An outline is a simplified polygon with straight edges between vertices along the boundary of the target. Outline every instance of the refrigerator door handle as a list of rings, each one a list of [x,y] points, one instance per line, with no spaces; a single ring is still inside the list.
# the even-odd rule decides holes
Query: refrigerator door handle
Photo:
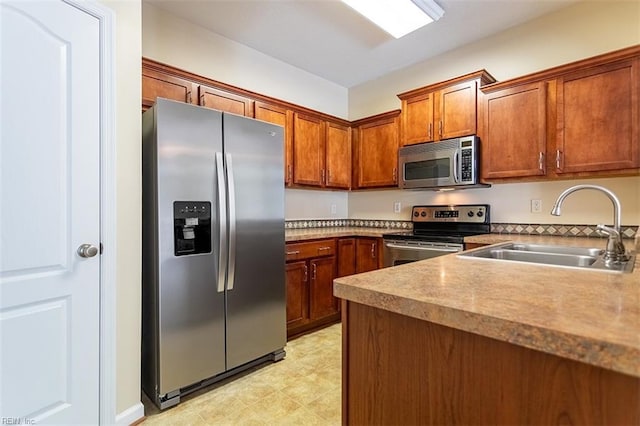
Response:
[[[231,154],[226,154],[226,167],[228,191],[229,230],[228,268],[227,277],[227,290],[233,290],[235,274],[236,250],[236,214],[235,191],[233,172],[232,159]]]
[[[217,176],[218,204],[219,236],[219,245],[218,247],[219,259],[217,291],[220,293],[224,291],[227,262],[225,246],[225,243],[227,239],[226,213],[227,209],[226,204],[225,178],[224,173],[224,165],[222,153],[216,151],[215,155]]]

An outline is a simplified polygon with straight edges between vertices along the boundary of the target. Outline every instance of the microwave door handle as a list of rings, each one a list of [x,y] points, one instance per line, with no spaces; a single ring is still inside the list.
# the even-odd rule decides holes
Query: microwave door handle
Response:
[[[459,181],[459,177],[458,173],[459,165],[459,160],[460,150],[458,149],[457,148],[454,154],[453,167],[454,180],[457,184]]]

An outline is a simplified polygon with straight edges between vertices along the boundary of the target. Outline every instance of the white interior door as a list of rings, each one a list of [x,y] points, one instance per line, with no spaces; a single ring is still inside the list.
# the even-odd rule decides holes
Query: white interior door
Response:
[[[98,424],[99,414],[99,291],[100,255],[81,257],[76,250],[83,244],[100,247],[100,59],[99,20],[63,1],[1,1],[0,5],[1,66],[0,71],[0,337],[0,417],[4,421],[67,424]]]

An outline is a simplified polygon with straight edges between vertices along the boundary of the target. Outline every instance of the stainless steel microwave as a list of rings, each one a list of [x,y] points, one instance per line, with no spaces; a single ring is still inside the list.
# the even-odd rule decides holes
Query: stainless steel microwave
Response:
[[[418,188],[433,189],[441,189],[445,188],[460,189],[468,187],[485,187],[490,185],[479,184],[478,156],[479,152],[479,140],[477,136],[467,136],[437,142],[425,143],[402,147],[399,151],[399,187],[403,189],[414,189]]]

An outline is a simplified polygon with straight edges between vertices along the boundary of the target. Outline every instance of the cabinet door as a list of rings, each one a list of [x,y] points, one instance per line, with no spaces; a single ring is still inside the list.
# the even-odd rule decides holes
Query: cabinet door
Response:
[[[333,296],[333,280],[335,277],[335,256],[314,259],[309,262],[310,266],[310,275],[309,316],[312,321],[338,313],[338,299]]]
[[[302,185],[323,186],[323,181],[324,168],[325,132],[324,121],[318,118],[295,113],[294,118],[293,162],[294,166],[293,177],[293,183]]]
[[[476,124],[477,118],[477,81],[469,81],[448,87],[436,92],[435,100],[436,104],[436,119],[438,127],[437,134],[439,140],[469,135],[475,134],[477,128]]]
[[[434,141],[433,116],[433,93],[429,93],[402,100],[402,124],[401,133],[402,145],[409,145],[424,142]]]
[[[482,175],[484,179],[514,177],[545,175],[546,136],[546,85],[544,81],[500,90],[485,94],[483,106],[484,136],[482,142]]]
[[[326,145],[325,161],[326,161],[326,187],[350,189],[351,185],[351,164],[352,152],[351,145],[350,128],[333,123],[327,122]]]
[[[378,269],[378,254],[379,246],[378,239],[374,238],[356,238],[356,273],[360,273]]]
[[[195,85],[190,81],[179,78],[154,70],[148,69],[143,66],[142,73],[142,107],[143,111],[151,107],[155,103],[156,98],[160,97],[187,103],[197,103],[194,95]]]
[[[199,105],[218,110],[248,117],[254,117],[254,101],[245,97],[221,90],[201,85],[198,89],[199,97]]]
[[[558,79],[557,88],[557,112],[558,126],[556,152],[556,172],[561,173],[623,169],[634,168],[640,166],[638,140],[640,116],[638,111],[640,102],[640,59],[614,63],[589,69],[564,76]]]
[[[386,118],[382,120],[371,123],[361,125],[358,131],[359,135],[358,140],[358,187],[373,187],[396,186],[397,182],[398,150],[399,145],[398,128],[398,117],[394,118]]]
[[[342,238],[338,240],[338,254],[337,277],[341,277],[356,274],[356,238]]]
[[[290,184],[292,179],[292,147],[293,113],[291,110],[287,110],[286,108],[262,102],[255,102],[255,118],[264,121],[283,126],[284,127],[285,159],[285,184]]]
[[[308,263],[304,261],[299,261],[286,264],[286,280],[287,300],[286,315],[288,328],[296,327],[306,323],[309,317],[308,306],[308,301],[309,297],[308,288],[309,270]]]

